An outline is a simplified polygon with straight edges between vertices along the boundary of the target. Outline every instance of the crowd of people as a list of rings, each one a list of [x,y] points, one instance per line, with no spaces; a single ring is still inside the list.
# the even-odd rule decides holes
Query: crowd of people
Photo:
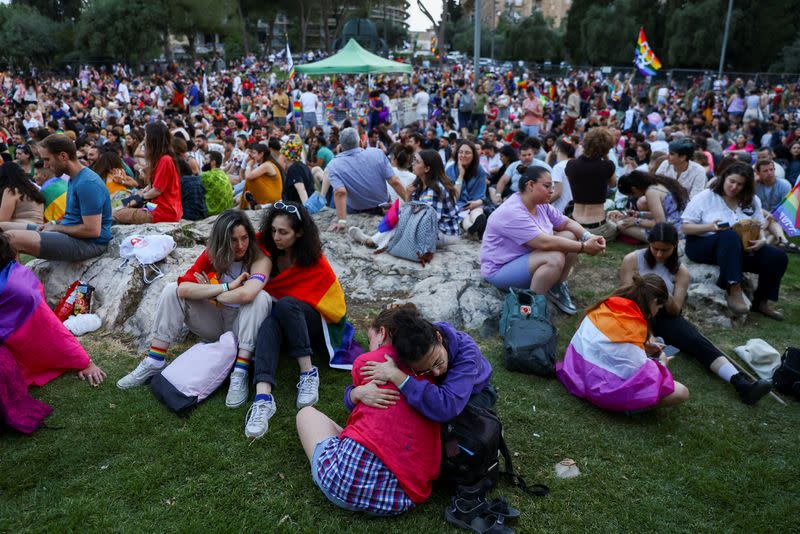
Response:
[[[356,244],[383,249],[396,231],[379,227],[372,236],[347,222],[349,213],[383,214],[396,203],[422,202],[436,211],[436,246],[445,248],[462,239],[480,242],[480,275],[497,289],[522,288],[547,297],[564,314],[578,313],[568,284],[579,255],[599,256],[615,238],[643,247],[624,256],[615,293],[589,308],[555,373],[568,391],[605,410],[631,412],[686,402],[689,390],[670,375],[663,346],[673,345],[734,386],[742,400],[751,405],[769,392],[770,382],[748,378],[682,314],[691,278],[679,250],[691,261],[715,265],[732,315],[755,312],[780,322],[784,315],[775,307],[790,253],[799,252],[771,214],[800,176],[800,86],[761,86],[738,79],[710,86],[703,80],[661,85],[593,72],[575,72],[557,79],[519,73],[473,73],[459,66],[416,70],[411,77],[379,77],[371,87],[361,75],[282,83],[269,65],[256,63],[222,72],[205,72],[203,64],[149,75],[133,74],[120,65],[110,70],[81,69],[75,77],[26,77],[0,71],[0,270],[26,269],[15,261],[18,254],[61,261],[81,261],[104,254],[112,238],[111,225],[171,222],[217,215],[204,252],[184,275],[164,288],[154,317],[150,349],[138,366],[116,383],[121,390],[141,386],[164,368],[169,349],[185,327],[205,341],[233,331],[239,344],[225,402],[232,409],[251,401],[243,432],[248,438],[263,438],[277,409],[273,394],[280,357],[297,359],[297,428],[316,485],[336,506],[377,515],[396,515],[426,501],[439,470],[439,426],[460,414],[467,404],[494,407],[493,369],[472,338],[447,323],[431,323],[412,306],[392,307],[378,314],[368,328],[369,351],[356,359],[343,401],[351,414],[344,428],[315,408],[324,372],[312,362],[315,355],[331,355],[330,338],[346,319],[346,295],[321,249],[327,232],[346,232]],[[81,358],[77,370],[96,385],[106,374]],[[414,120],[398,125],[397,99],[412,103]],[[39,288],[0,285],[13,298],[24,300]],[[314,212],[335,209],[335,223],[318,229]],[[759,275],[751,302],[742,285],[745,271]],[[264,210],[261,226],[256,230],[243,210]],[[389,426],[405,432],[386,434]]]

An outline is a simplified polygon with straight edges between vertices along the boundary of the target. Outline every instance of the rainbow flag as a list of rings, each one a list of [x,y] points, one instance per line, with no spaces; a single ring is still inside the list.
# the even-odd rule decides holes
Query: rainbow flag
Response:
[[[343,290],[335,273],[325,257],[320,255],[319,261],[314,266],[302,267],[295,265],[283,271],[268,281],[264,288],[276,301],[288,296],[309,304],[319,313],[322,319],[324,336],[329,354],[329,367],[350,370],[354,359],[364,351],[354,340],[354,328],[346,319],[346,304]]]
[[[637,42],[637,47],[635,51],[635,57],[634,62],[640,73],[644,76],[654,76],[661,67],[661,63],[660,62],[648,44],[643,28],[640,28],[640,30]]]
[[[798,209],[800,206],[800,181],[787,195],[784,199],[772,213],[775,218],[784,229],[788,237],[795,237],[800,235],[800,212]]]
[[[325,108],[326,120],[329,125],[334,123],[333,122],[333,106],[332,102],[326,102],[325,104]]]
[[[287,42],[286,46],[287,66],[288,78],[287,80],[289,84],[293,84],[293,79],[295,75],[295,68],[288,41]]]
[[[66,195],[68,186],[67,182],[59,177],[54,177],[45,182],[42,187],[41,192],[45,200],[44,206],[44,218],[46,222],[60,221],[65,214],[66,204]]]
[[[293,109],[295,118],[300,119],[302,118],[302,107],[300,101],[294,101],[293,104]]]
[[[661,399],[674,392],[674,381],[669,371],[661,364],[647,357],[643,346],[648,337],[648,325],[636,302],[619,297],[611,297],[589,312],[583,320],[568,346],[563,362],[556,363],[556,375],[570,393],[606,410],[613,411],[639,410],[654,407]]]

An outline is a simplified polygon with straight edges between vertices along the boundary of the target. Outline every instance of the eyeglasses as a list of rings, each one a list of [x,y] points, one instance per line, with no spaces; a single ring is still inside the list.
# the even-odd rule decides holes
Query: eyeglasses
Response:
[[[273,204],[273,208],[283,211],[287,212],[287,213],[296,215],[301,222],[302,218],[298,208],[296,206],[287,204],[282,201],[278,201]]]
[[[419,371],[412,369],[411,370],[414,375],[418,377],[427,375],[432,373],[443,366],[445,362],[443,360],[439,360],[430,368],[425,370]]]
[[[538,182],[539,184],[540,185],[550,191],[552,191],[554,188],[554,183],[552,182],[548,184]]]

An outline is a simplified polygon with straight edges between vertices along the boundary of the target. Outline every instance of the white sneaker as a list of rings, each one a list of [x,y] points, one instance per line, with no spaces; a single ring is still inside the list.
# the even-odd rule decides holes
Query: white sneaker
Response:
[[[269,419],[276,413],[276,405],[274,399],[270,401],[261,400],[253,403],[246,416],[245,432],[245,436],[249,438],[260,438],[267,432]]]
[[[353,226],[348,229],[348,234],[355,242],[360,244],[365,245],[369,239],[369,238],[359,227]]]
[[[296,405],[298,410],[308,406],[312,406],[318,402],[319,398],[318,390],[319,386],[319,372],[316,368],[312,368],[318,371],[315,375],[301,374],[299,382],[297,384],[297,389],[298,391]]]
[[[132,372],[120,379],[117,383],[118,389],[127,389],[144,385],[148,379],[157,374],[165,367],[165,362],[158,364],[151,358],[145,357]]]
[[[237,408],[243,405],[246,401],[249,395],[248,374],[246,371],[234,370],[230,376],[230,383],[225,402],[227,408]]]

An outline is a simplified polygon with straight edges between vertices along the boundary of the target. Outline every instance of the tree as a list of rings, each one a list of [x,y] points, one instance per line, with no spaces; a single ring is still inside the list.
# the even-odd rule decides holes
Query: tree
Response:
[[[58,55],[64,48],[59,39],[63,28],[61,24],[40,14],[36,9],[25,6],[18,6],[0,6],[0,20],[3,24],[0,28],[0,55],[19,65],[24,65],[29,62],[41,66],[48,66],[52,64]]]
[[[550,25],[540,12],[536,12],[516,24],[510,25],[505,33],[503,57],[507,59],[519,59],[529,61],[538,61],[551,60],[561,57],[562,53],[561,37]]]
[[[620,0],[611,4],[591,6],[586,12],[585,16],[580,25],[582,37],[581,57],[586,59],[591,65],[614,64],[619,65],[632,64],[634,56],[636,40],[639,26],[631,14],[630,3],[626,0]]]
[[[77,20],[84,4],[84,0],[11,0],[13,5],[27,6],[36,9],[40,14],[58,21]]]
[[[775,72],[800,72],[800,33],[798,33],[795,39],[791,44],[784,46],[779,55],[777,61],[770,66],[770,71]]]
[[[224,34],[228,28],[225,23],[229,17],[233,15],[233,5],[215,0],[173,0],[166,4],[168,18],[171,22],[170,29],[174,35],[183,35],[188,39],[191,56],[196,58],[196,33],[211,34],[219,33]]]
[[[159,46],[163,44],[165,27],[163,22],[166,16],[161,3],[155,0],[128,0],[121,2],[114,0],[95,0],[82,14],[75,28],[75,45],[82,58],[105,61],[125,61],[129,63],[142,63],[157,56]]]
[[[566,30],[564,41],[567,51],[573,62],[580,63],[586,61],[583,55],[584,45],[586,41],[581,29],[583,21],[586,19],[587,11],[594,6],[602,7],[609,4],[612,0],[573,0],[567,15]]]

